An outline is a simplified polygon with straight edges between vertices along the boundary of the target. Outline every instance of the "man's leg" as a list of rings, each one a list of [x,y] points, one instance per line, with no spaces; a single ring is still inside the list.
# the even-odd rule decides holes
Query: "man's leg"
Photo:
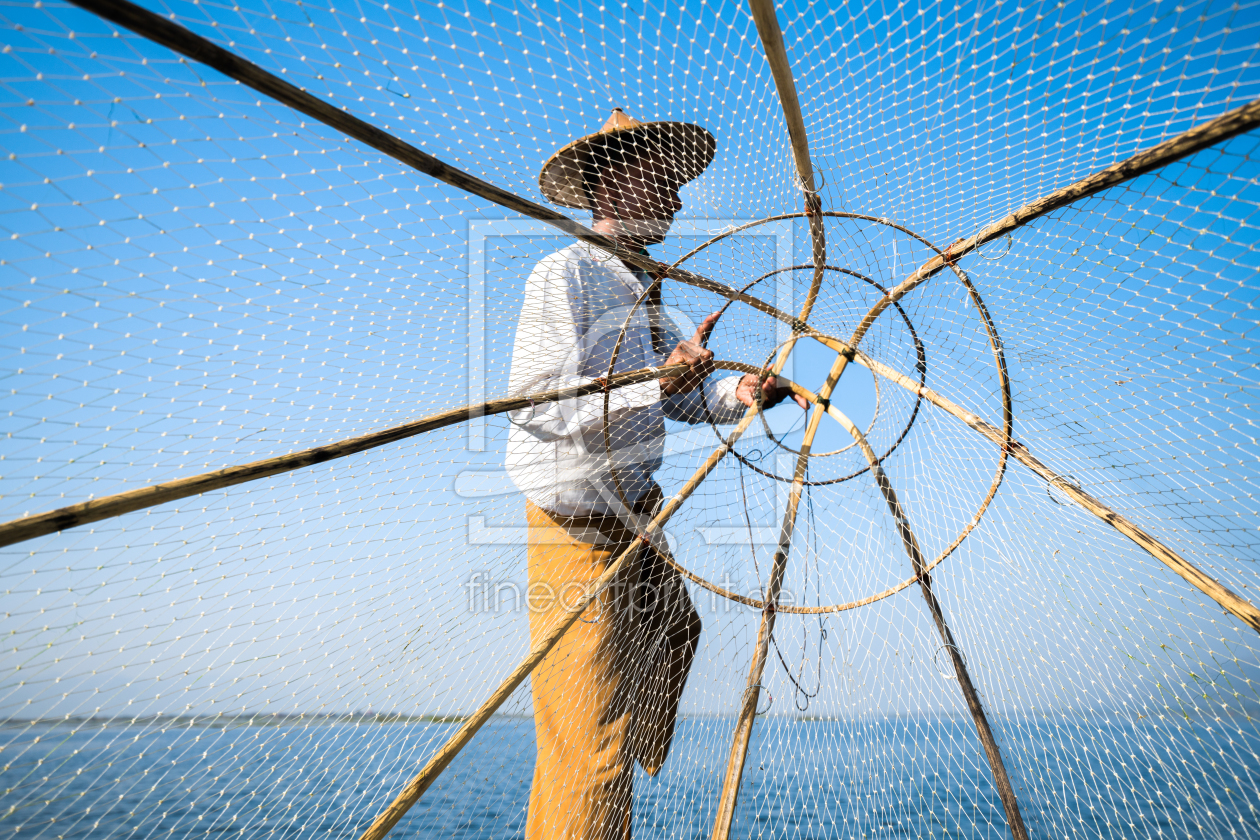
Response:
[[[606,591],[551,651],[531,676],[537,744],[537,759],[530,799],[526,831],[526,840],[628,840],[632,800],[633,757],[628,740],[635,681],[626,677],[623,641],[637,616],[627,607],[627,595],[638,576],[639,562],[628,565],[627,578]],[[529,504],[529,590],[536,596],[530,608],[531,638],[540,638],[581,595],[584,586],[598,577],[624,549],[626,544],[596,545],[579,541],[546,512]]]

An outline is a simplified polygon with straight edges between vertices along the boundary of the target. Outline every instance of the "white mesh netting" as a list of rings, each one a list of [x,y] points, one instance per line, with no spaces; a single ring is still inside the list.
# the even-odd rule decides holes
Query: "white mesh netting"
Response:
[[[865,455],[835,415],[785,402],[756,418],[693,492],[689,482],[744,414],[667,417],[655,479],[665,498],[689,494],[662,529],[701,623],[669,758],[654,779],[632,764],[634,802],[602,803],[639,837],[696,837],[713,832],[748,683],[758,706],[729,830],[733,837],[1015,836],[950,654],[965,661],[1030,837],[1242,837],[1260,834],[1259,630],[1072,495],[1076,486],[1250,605],[1260,584],[1259,444],[1260,132],[1249,126],[1017,226],[934,274],[875,318],[858,349],[905,381],[850,363],[829,402],[863,431],[905,513],[900,524]],[[0,6],[0,273],[4,391],[0,521],[352,438],[459,407],[605,376],[607,353],[546,380],[512,381],[524,359],[569,358],[526,305],[528,280],[546,257],[579,244],[551,225],[445,183],[136,32],[67,3],[9,1]],[[587,397],[453,422],[387,445],[28,538],[1,547],[0,832],[17,837],[358,836],[524,658],[532,645],[527,506],[508,461],[573,439],[573,417],[590,412],[582,445],[606,463],[603,432],[632,434],[642,416],[617,419],[615,388]],[[670,276],[660,299],[678,339],[721,310],[707,347],[728,367],[711,381],[769,367],[788,348],[783,375],[817,395],[838,353],[883,295],[956,242],[1030,203],[1260,98],[1260,4],[1213,2],[784,4],[776,8],[817,176],[827,267],[802,339],[782,318]],[[599,129],[615,105],[636,119],[696,123],[717,139],[713,163],[685,187],[673,231],[650,255],[798,315],[815,276],[810,224],[780,96],[754,18],[742,4],[196,2],[146,2],[147,8],[464,172],[590,225],[592,213],[546,202],[538,173],[557,148]],[[535,677],[515,690],[394,831],[401,838],[523,835],[536,757]],[[559,716],[590,714],[602,691],[565,651],[613,618],[607,597],[561,643],[548,676]],[[651,347],[651,305],[632,309],[594,282],[587,302],[608,341]],[[905,383],[921,383],[1018,440],[1062,481],[1056,485]],[[785,518],[793,527],[771,636],[759,633]],[[912,528],[953,641],[943,641],[905,545]],[[638,650],[627,715],[662,702]],[[638,497],[650,486],[633,452],[611,489]],[[808,434],[813,453],[793,500],[793,475]],[[616,372],[661,362],[627,350]],[[553,821],[533,836],[569,836]]]

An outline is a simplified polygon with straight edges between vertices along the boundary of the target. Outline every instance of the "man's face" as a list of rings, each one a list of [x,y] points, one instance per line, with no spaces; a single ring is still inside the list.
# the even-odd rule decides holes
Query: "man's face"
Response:
[[[619,165],[609,167],[602,175],[596,197],[596,217],[615,221],[617,238],[628,240],[643,246],[662,242],[682,204],[678,194],[682,184],[675,168],[654,154],[648,153]]]

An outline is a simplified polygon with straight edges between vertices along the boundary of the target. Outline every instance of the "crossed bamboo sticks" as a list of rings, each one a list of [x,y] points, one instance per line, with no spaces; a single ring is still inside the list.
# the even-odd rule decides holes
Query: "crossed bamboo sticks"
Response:
[[[824,412],[834,417],[857,441],[887,502],[939,631],[950,645],[953,640],[932,590],[919,547],[890,482],[859,430],[828,399],[849,361],[856,361],[957,417],[1104,521],[1116,528],[1259,633],[1260,611],[1110,508],[1052,471],[1010,435],[1009,423],[1002,431],[961,406],[860,353],[856,346],[865,332],[891,303],[982,245],[1063,206],[1116,185],[1260,125],[1260,99],[1229,112],[1033,202],[967,238],[960,239],[884,296],[867,314],[848,343],[816,333],[806,322],[820,285],[825,257],[825,237],[799,104],[772,5],[762,0],[750,1],[783,105],[810,223],[815,273],[801,316],[791,316],[758,299],[701,276],[618,248],[617,244],[558,213],[470,175],[337,108],[178,25],[125,0],[71,0],[83,8],[206,65],[443,182],[553,226],[618,257],[632,266],[743,302],[792,326],[795,339],[807,334],[840,353],[822,389],[817,396],[790,382],[791,388],[825,410],[814,413],[793,482],[793,497],[798,499],[810,443]],[[326,461],[479,416],[524,408],[532,397],[517,397],[466,407],[348,441],[123,493],[0,524],[0,546],[157,504]],[[751,409],[731,434],[577,604],[568,611],[485,703],[475,712],[363,836],[363,840],[383,838],[484,723],[546,655],[630,557],[663,526],[732,448],[757,414]],[[552,400],[662,376],[667,371],[647,369],[604,381],[548,393]],[[726,838],[739,781],[734,751],[713,837]],[[795,505],[789,505],[775,565],[780,582],[790,543]],[[758,650],[773,628],[773,597],[767,593]],[[1013,797],[1002,796],[1012,830],[1019,838],[1022,825]],[[984,711],[964,687],[964,694],[980,729]],[[961,685],[966,665],[951,647]],[[1002,758],[988,754],[997,778]],[[782,350],[772,370],[780,370],[787,356]]]

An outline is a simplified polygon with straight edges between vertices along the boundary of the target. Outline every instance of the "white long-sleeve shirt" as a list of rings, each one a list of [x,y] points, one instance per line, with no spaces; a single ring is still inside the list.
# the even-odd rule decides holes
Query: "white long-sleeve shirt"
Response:
[[[580,242],[543,259],[528,279],[515,341],[509,383],[511,394],[526,394],[581,384],[606,375],[613,348],[628,314],[645,289],[644,280],[616,258]],[[508,415],[512,422],[506,454],[507,473],[530,500],[544,509],[567,516],[623,512],[609,465],[604,428],[604,393],[521,409]],[[635,502],[650,486],[653,473],[660,467],[664,449],[665,417],[689,423],[733,423],[743,416],[746,407],[735,397],[740,376],[707,380],[702,391],[663,397],[658,379],[609,391],[608,430],[621,489],[627,499]],[[613,373],[658,366],[668,357],[653,350],[647,302],[633,311]],[[669,330],[667,353],[681,340],[676,327],[663,317],[660,324]]]

